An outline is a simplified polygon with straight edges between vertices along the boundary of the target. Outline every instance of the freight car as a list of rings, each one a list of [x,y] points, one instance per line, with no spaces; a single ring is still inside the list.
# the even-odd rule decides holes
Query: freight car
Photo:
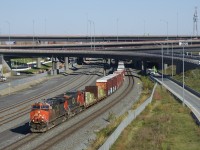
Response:
[[[119,65],[118,69],[114,73],[96,80],[96,85],[94,86],[86,86],[84,90],[82,91],[75,91],[67,92],[61,95],[45,100],[42,102],[38,102],[32,105],[32,109],[30,113],[30,130],[33,132],[44,132],[55,126],[60,123],[77,114],[87,108],[102,100],[113,93],[119,88],[120,88],[124,81],[125,77],[125,69],[123,65],[125,65],[123,63],[119,63]]]

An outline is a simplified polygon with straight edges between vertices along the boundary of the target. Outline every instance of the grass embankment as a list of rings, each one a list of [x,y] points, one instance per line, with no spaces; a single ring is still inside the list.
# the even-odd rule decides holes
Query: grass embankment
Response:
[[[200,145],[200,129],[195,123],[193,119],[190,114],[190,112],[187,107],[184,107],[177,101],[163,88],[159,86],[156,90],[151,104],[126,128],[112,147],[111,150],[120,150],[124,149],[129,150],[135,149],[136,150],[146,150],[144,149],[158,150],[162,149],[169,150],[195,150],[199,149]]]
[[[195,69],[191,70],[185,72],[185,84],[195,90],[199,92],[200,92],[200,68]],[[176,80],[177,80],[182,83],[183,79],[183,75],[182,73],[180,74],[176,74],[176,66],[173,66],[173,76],[174,74],[173,78]],[[164,69],[164,74],[167,75],[172,75],[172,66],[169,66],[165,71]],[[159,71],[162,72],[162,70]]]
[[[168,66],[166,70],[163,70],[163,73],[166,75],[170,75],[171,77],[172,73],[172,66],[173,68],[173,75],[176,75],[176,65],[172,65],[174,66],[171,65],[169,66]],[[159,71],[162,72],[162,70]]]
[[[19,66],[22,65],[20,66],[26,65],[27,67],[27,63],[34,62],[36,62],[36,59],[34,58],[14,58],[16,59],[11,59],[11,61],[14,67],[12,68],[17,68],[17,66]],[[43,65],[43,63],[40,68],[33,67],[32,69],[25,71],[21,71],[22,73],[33,74],[37,73],[41,73],[47,70],[52,67],[52,63],[51,62],[49,63]]]
[[[40,68],[36,68],[36,67],[29,70],[24,71],[20,71],[23,73],[23,72],[28,74],[41,73],[45,71],[50,69],[52,67],[52,63],[51,62],[49,63],[43,65],[43,63]]]
[[[192,70],[190,70],[185,72],[185,84],[195,90],[199,92],[200,92],[200,85],[199,87],[200,83],[200,68]],[[181,82],[183,81],[183,74],[179,74],[179,75],[174,76],[174,80],[175,79]]]
[[[99,148],[106,140],[114,131],[120,123],[124,120],[127,115],[127,113],[126,113],[119,117],[117,117],[112,113],[110,113],[107,120],[110,122],[107,126],[108,127],[104,128],[95,134],[97,135],[96,139],[91,145],[88,149],[89,150],[95,150]],[[145,101],[150,95],[153,88],[153,82],[151,81],[146,77],[141,77],[141,80],[143,84],[143,89],[140,97],[138,101],[134,106],[133,104],[133,109],[135,108]]]

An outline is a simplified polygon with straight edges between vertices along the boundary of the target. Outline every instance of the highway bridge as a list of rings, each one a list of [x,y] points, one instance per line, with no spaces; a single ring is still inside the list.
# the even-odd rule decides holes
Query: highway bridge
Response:
[[[126,59],[138,61],[134,63],[138,65],[138,62],[142,62],[144,66],[139,67],[137,68],[144,68],[144,71],[147,65],[146,62],[150,61],[151,62],[155,62],[161,65],[162,59],[164,59],[166,64],[171,64],[172,60],[172,56],[168,54],[164,55],[160,55],[163,53],[151,53],[132,51],[123,51],[123,49],[120,50],[122,51],[114,51],[111,49],[106,51],[98,50],[89,50],[91,49],[85,50],[78,50],[58,49],[54,49],[56,50],[50,49],[0,49],[0,53],[8,57],[48,57],[61,58],[64,60],[65,57],[75,57],[84,58],[88,57],[95,58],[110,58],[122,60],[122,59],[126,60],[128,60]],[[191,69],[197,67],[199,67],[199,57],[186,57],[184,61],[185,61],[185,66],[186,64],[185,70]],[[179,56],[173,56],[173,60],[175,65],[178,65],[177,68],[181,68],[181,64],[183,60],[181,55],[177,55]],[[182,71],[181,69],[177,72],[177,73]],[[164,50],[167,51],[167,49]]]

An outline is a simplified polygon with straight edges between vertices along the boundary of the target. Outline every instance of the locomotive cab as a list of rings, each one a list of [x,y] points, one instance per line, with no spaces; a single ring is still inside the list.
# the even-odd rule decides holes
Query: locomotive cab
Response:
[[[43,103],[40,102],[33,104],[31,109],[30,116],[30,123],[31,131],[34,132],[43,132],[43,131],[48,125],[48,124],[50,117],[49,117],[51,113],[50,109],[51,110],[52,109],[50,105],[47,103]]]

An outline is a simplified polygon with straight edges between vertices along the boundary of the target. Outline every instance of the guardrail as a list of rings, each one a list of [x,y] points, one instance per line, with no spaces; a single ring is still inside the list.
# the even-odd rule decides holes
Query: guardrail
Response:
[[[155,89],[157,85],[157,82],[154,86],[151,96],[141,105],[136,109],[132,111],[130,109],[129,114],[125,119],[124,119],[116,129],[106,141],[99,149],[100,150],[106,150],[110,149],[110,148],[117,139],[123,130],[138,116],[145,108],[149,103],[151,103]]]

